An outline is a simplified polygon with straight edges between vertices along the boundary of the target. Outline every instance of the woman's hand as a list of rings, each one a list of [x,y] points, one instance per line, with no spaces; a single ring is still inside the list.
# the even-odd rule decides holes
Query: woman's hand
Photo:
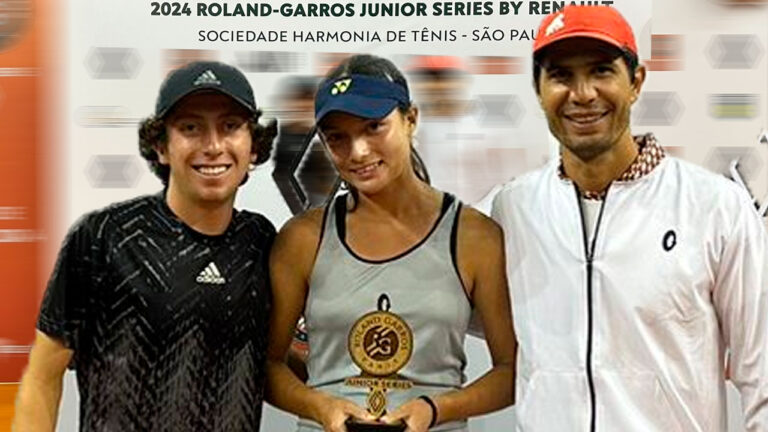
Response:
[[[315,402],[316,419],[323,427],[325,432],[347,432],[345,422],[350,418],[361,421],[368,422],[372,422],[376,420],[367,410],[348,400],[335,397],[324,394]]]
[[[402,421],[408,426],[405,432],[424,432],[428,431],[433,415],[436,415],[429,404],[421,398],[417,398],[409,401],[402,405],[394,411],[381,417],[380,421],[389,424],[395,424]]]

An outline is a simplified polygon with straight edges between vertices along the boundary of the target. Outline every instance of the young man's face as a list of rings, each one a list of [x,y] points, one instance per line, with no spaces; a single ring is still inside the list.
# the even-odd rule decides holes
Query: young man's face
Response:
[[[611,149],[616,144],[629,136],[630,108],[637,98],[645,77],[645,71],[641,65],[634,73],[634,83],[623,57],[616,57],[616,50],[605,43],[594,39],[576,38],[560,42],[549,48],[542,62],[542,69],[539,81],[539,101],[546,115],[551,132],[565,148],[584,161],[588,161]]]
[[[169,165],[170,171],[168,194],[174,199],[180,199],[188,203],[199,205],[231,203],[239,186],[247,173],[250,164],[255,161],[257,156],[252,150],[252,139],[248,121],[250,117],[248,111],[230,97],[219,93],[209,92],[191,94],[180,101],[166,120],[167,144],[164,148],[157,148],[160,163]]]

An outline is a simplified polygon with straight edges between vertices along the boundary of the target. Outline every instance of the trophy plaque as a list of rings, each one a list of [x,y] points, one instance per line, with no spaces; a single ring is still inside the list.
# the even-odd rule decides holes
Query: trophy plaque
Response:
[[[390,300],[386,294],[382,294],[378,301],[378,310],[365,314],[354,323],[348,335],[348,350],[353,361],[361,370],[361,375],[345,379],[345,385],[369,389],[366,403],[368,412],[378,419],[387,412],[387,391],[392,390],[404,390],[412,388],[412,383],[399,377],[398,372],[409,362],[413,349],[413,337],[411,329],[403,319],[390,311]],[[378,422],[365,423],[350,419],[346,422],[347,431],[352,432],[403,432],[407,426],[403,423],[391,425]]]

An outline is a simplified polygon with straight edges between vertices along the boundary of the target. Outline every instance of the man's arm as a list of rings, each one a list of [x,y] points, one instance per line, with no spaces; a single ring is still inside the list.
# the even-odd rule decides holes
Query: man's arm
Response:
[[[726,238],[716,278],[713,296],[725,343],[730,351],[730,378],[741,394],[745,425],[748,432],[768,431],[768,235],[765,228],[765,223],[754,210],[748,198],[744,195],[731,229],[731,234]]]
[[[19,391],[17,395],[15,414],[12,427],[13,432],[51,432],[55,430],[62,387],[62,379],[74,352],[66,347],[63,343],[37,330],[35,341],[30,353],[28,365],[24,373]]]
[[[94,256],[102,256],[101,251],[94,247],[95,241],[90,228],[94,223],[92,216],[85,216],[71,228],[64,241],[43,298],[37,323],[37,332],[18,394],[13,428],[15,432],[40,431],[48,432],[55,430],[62,385],[62,378],[77,348],[84,321],[87,301],[90,292]]]

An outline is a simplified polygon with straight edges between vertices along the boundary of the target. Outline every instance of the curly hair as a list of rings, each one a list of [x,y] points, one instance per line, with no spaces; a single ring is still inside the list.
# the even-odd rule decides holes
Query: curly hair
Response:
[[[158,118],[151,116],[141,121],[138,133],[139,137],[139,151],[141,155],[147,162],[152,172],[167,186],[171,170],[168,165],[160,163],[156,148],[166,146],[168,139],[166,129],[165,118]],[[270,157],[274,140],[278,134],[277,121],[272,119],[266,126],[259,123],[259,119],[263,113],[257,109],[248,120],[252,141],[252,152],[257,153],[257,158],[253,165],[254,167],[267,161]],[[248,180],[247,174],[241,184]]]

